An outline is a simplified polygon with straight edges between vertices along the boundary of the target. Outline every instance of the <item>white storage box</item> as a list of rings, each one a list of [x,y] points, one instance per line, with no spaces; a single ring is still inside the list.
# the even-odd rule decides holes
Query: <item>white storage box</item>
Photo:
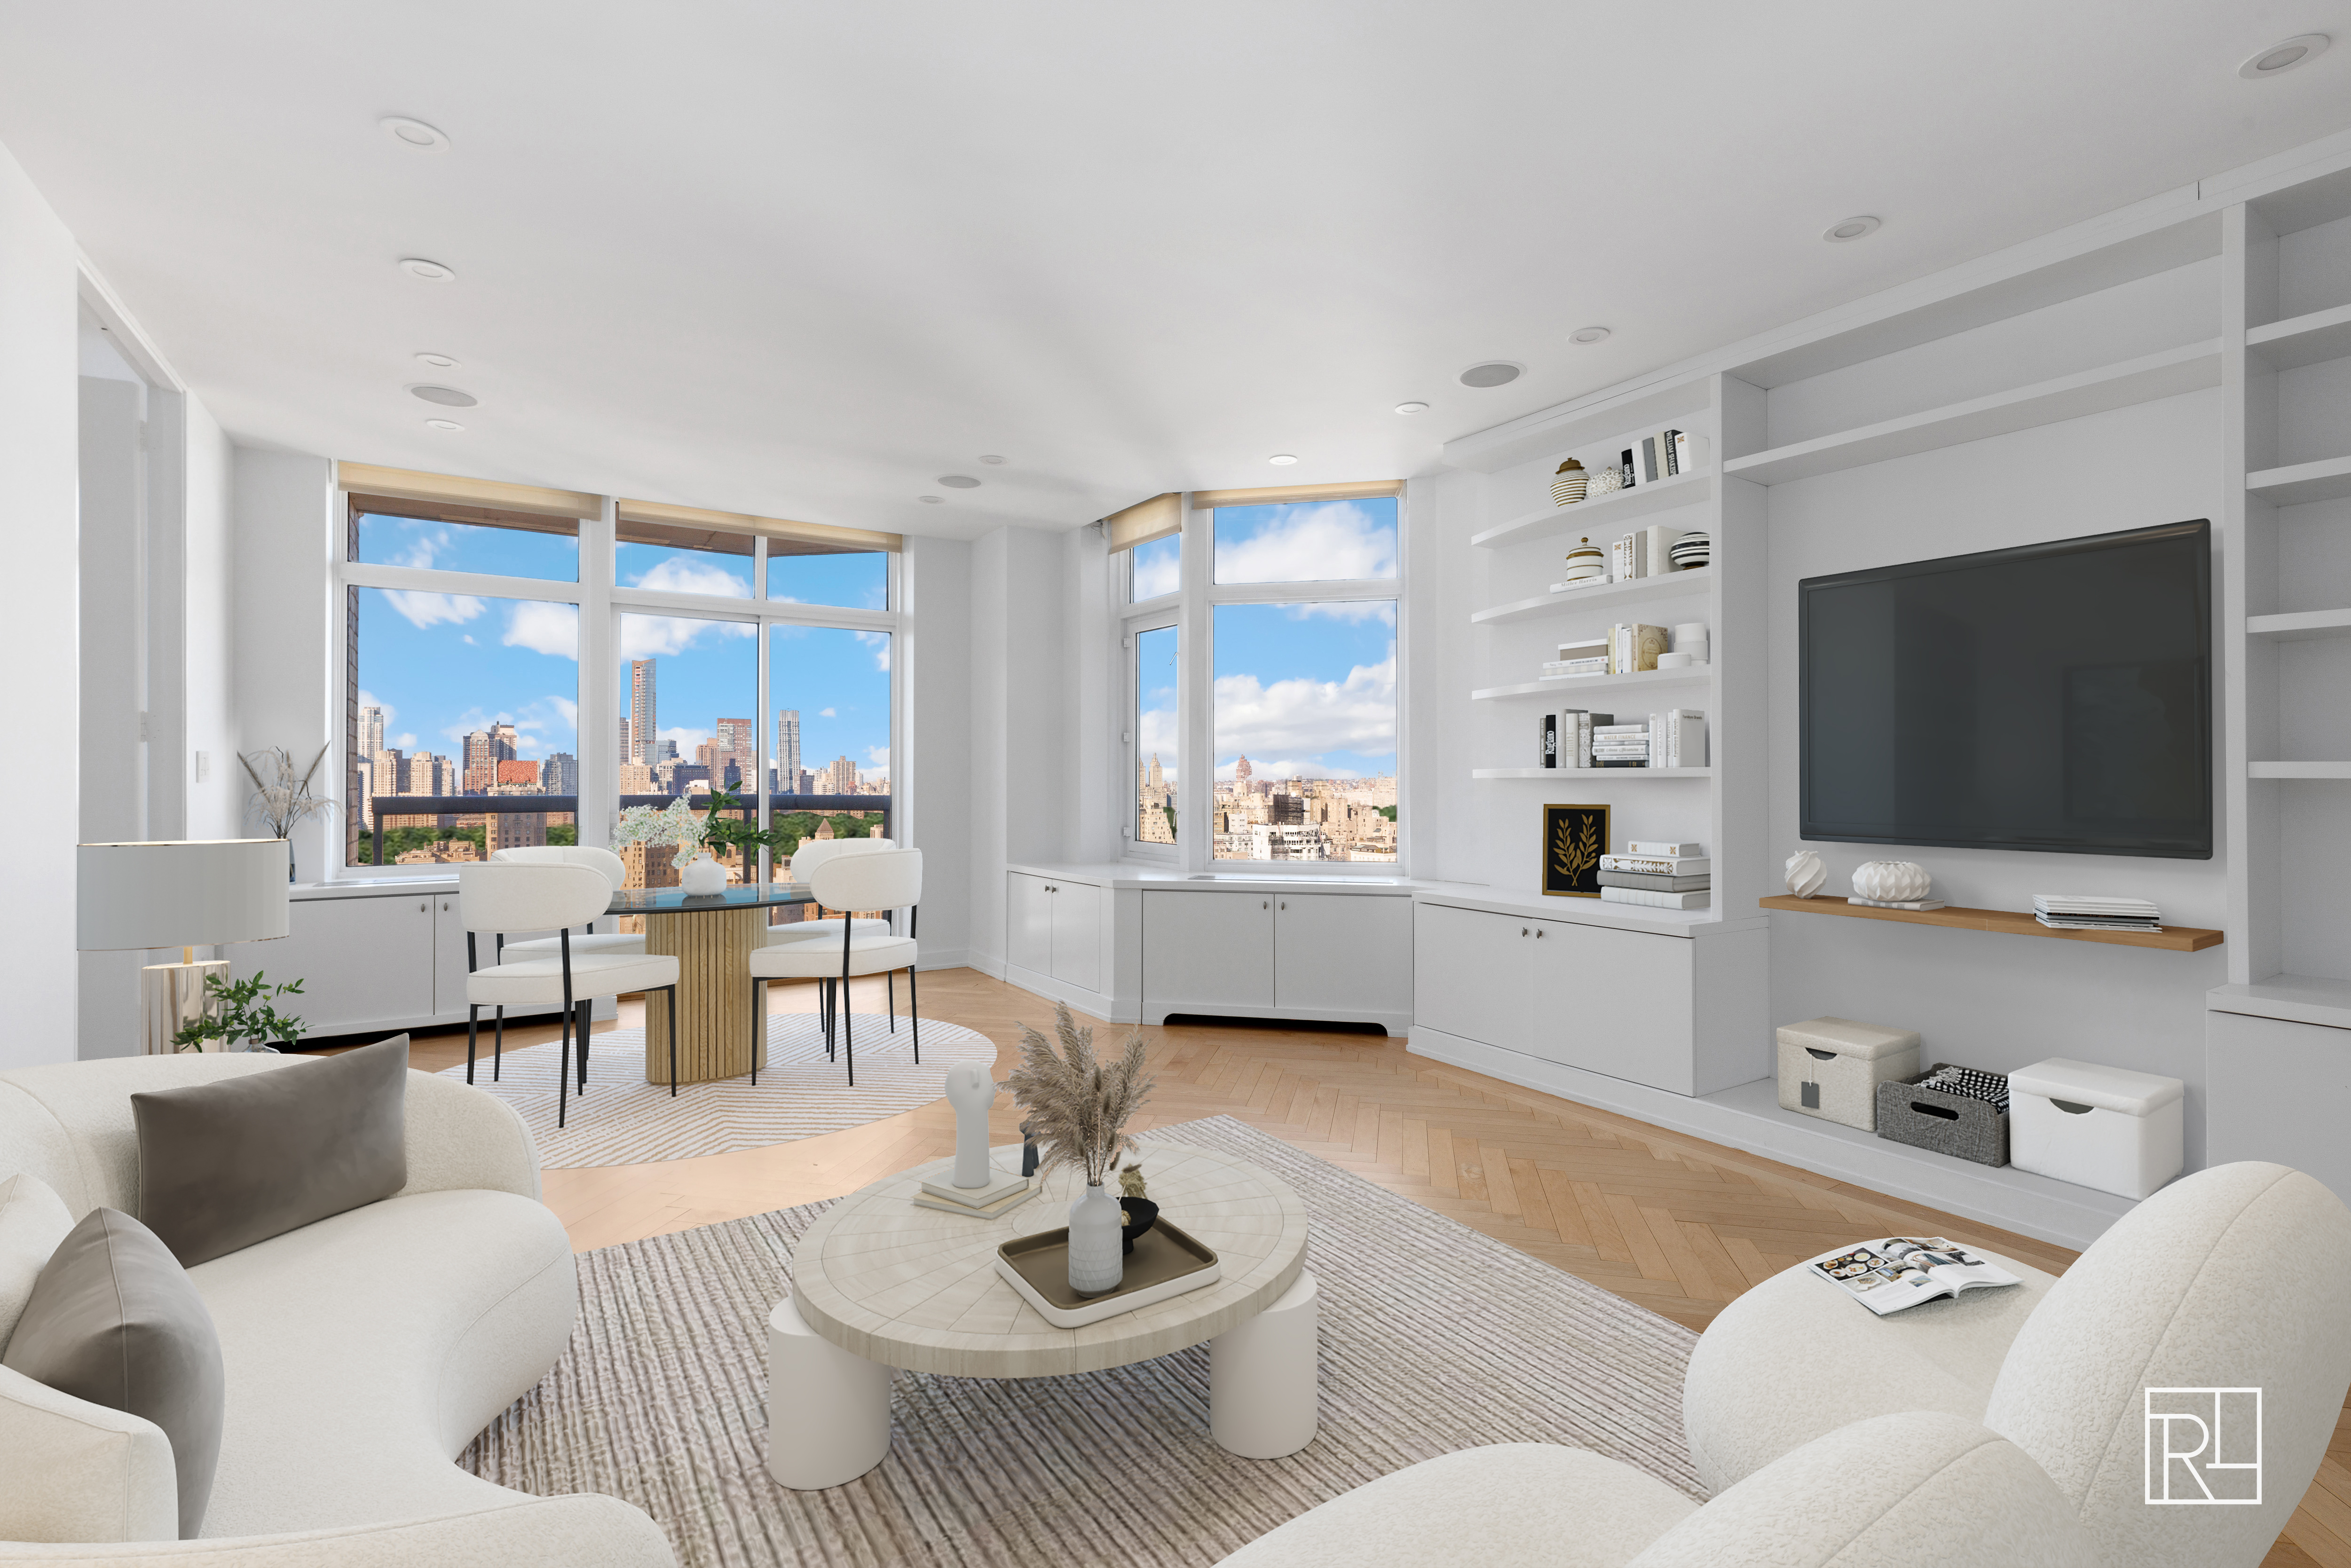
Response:
[[[2011,1073],[2011,1163],[2016,1168],[2132,1198],[2145,1198],[2180,1173],[2184,1164],[2183,1081],[2065,1059],[2050,1059]]]
[[[1921,1041],[1918,1033],[1833,1017],[1823,1017],[1779,1028],[1777,1035],[1779,1103],[1782,1108],[1821,1117],[1865,1131],[1876,1132],[1878,1082],[1909,1077],[1917,1071]]]

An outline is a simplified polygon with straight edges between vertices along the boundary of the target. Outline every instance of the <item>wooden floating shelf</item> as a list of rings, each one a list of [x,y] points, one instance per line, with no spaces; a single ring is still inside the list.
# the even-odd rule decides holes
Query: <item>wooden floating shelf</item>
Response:
[[[2248,493],[2280,507],[2351,497],[2351,457],[2340,457],[2249,473],[2245,481]]]
[[[1727,461],[1721,465],[1724,475],[1771,486],[2009,434],[2220,385],[2220,348],[2213,340]]]
[[[1712,494],[1712,474],[1701,471],[1648,482],[1562,507],[1550,506],[1474,534],[1469,542],[1482,548],[1502,548],[1585,529],[1585,520],[1596,516],[1604,519],[1592,527],[1619,529],[1635,518],[1655,512],[1707,501]]]
[[[1584,779],[1604,778],[1653,779],[1711,779],[1715,771],[1709,767],[1689,768],[1588,768],[1567,767],[1563,768],[1478,768],[1471,772],[1472,779]]]
[[[2311,313],[2284,321],[2248,329],[2246,344],[2249,356],[2273,371],[2291,369],[2351,355],[2351,305]]]
[[[1775,894],[1759,899],[1761,906],[1771,910],[1883,920],[1977,930],[1999,934],[2101,943],[2173,951],[2199,951],[2222,944],[2224,935],[2220,930],[2173,926],[2156,932],[2058,929],[2042,925],[2032,914],[1952,906],[1934,911],[1913,911],[1854,904],[1834,897],[1801,898]]]
[[[1700,665],[1683,670],[1656,671],[1611,675],[1574,676],[1475,690],[1470,694],[1471,701],[1488,701],[1534,695],[1571,695],[1575,693],[1635,687],[1695,685],[1707,683],[1710,665]]]
[[[1642,578],[1599,587],[1565,590],[1475,612],[1469,620],[1473,626],[1499,625],[1546,615],[1563,610],[1602,604],[1619,606],[1656,599],[1707,591],[1714,575],[1710,567]]]
[[[2248,765],[2248,777],[2258,779],[2351,779],[2351,761],[2253,761]]]

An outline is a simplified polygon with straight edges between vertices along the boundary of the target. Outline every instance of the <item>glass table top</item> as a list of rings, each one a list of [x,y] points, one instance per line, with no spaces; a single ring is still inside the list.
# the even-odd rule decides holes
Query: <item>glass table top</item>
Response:
[[[708,895],[689,895],[680,887],[615,889],[605,913],[609,915],[715,912],[769,906],[804,904],[815,902],[809,884],[791,883],[731,884],[721,893]]]

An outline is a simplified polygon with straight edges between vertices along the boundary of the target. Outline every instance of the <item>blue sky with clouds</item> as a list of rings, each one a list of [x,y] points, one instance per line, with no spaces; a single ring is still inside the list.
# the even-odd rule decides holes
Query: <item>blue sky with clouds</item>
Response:
[[[1213,613],[1215,777],[1228,780],[1238,757],[1246,754],[1257,776],[1350,778],[1395,773],[1395,601],[1380,600],[1217,606]],[[1390,499],[1221,508],[1213,515],[1214,576],[1220,583],[1275,583],[1395,578],[1397,570],[1396,501]],[[1158,750],[1165,769],[1176,772],[1176,709],[1173,631],[1144,634],[1138,643],[1142,758]],[[1132,596],[1138,600],[1175,591],[1179,565],[1176,538],[1138,551]],[[1196,528],[1189,538],[1194,549],[1207,542]]]
[[[388,746],[461,757],[463,735],[503,718],[517,726],[520,756],[538,760],[557,750],[577,755],[578,612],[570,604],[366,588],[360,591],[360,700],[385,707]],[[802,766],[813,769],[847,754],[869,778],[888,771],[891,648],[886,634],[830,628],[776,627],[770,636],[772,710],[761,717],[763,741],[773,753],[775,708],[799,707],[802,716]],[[757,643],[752,625],[695,617],[624,614],[621,622],[620,709],[626,711],[629,658],[656,658],[659,731],[686,757],[715,733],[717,718],[755,716]],[[577,542],[560,536],[371,517],[362,522],[361,559],[576,582]],[[623,584],[747,597],[751,574],[748,558],[625,546],[616,565]],[[872,556],[810,556],[774,563],[772,595],[812,603],[841,600],[879,607],[886,590],[886,562]]]

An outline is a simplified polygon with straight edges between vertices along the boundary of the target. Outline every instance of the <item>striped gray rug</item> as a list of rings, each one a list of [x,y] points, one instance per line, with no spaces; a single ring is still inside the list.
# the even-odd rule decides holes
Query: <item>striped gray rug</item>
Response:
[[[804,1494],[777,1486],[765,1472],[765,1320],[787,1286],[792,1244],[825,1207],[811,1205],[590,1252],[580,1258],[582,1313],[567,1354],[547,1379],[486,1430],[458,1462],[488,1479],[537,1495],[603,1490],[645,1509],[666,1529],[684,1567],[1111,1564],[1130,1568],[1207,1564],[1320,1501],[1422,1459],[1485,1443],[1541,1441],[1585,1447],[1630,1463],[1702,1500],[1682,1437],[1679,1397],[1693,1333],[1222,1115],[1151,1131],[1144,1138],[1224,1149],[1258,1162],[1298,1189],[1313,1218],[1309,1263],[1322,1284],[1322,1427],[1316,1441],[1290,1458],[1257,1462],[1228,1456],[1208,1436],[1207,1346],[1106,1373],[997,1382],[898,1373],[893,1391],[893,1451],[877,1469],[841,1489]]]
[[[547,1169],[666,1162],[779,1144],[856,1126],[940,1100],[948,1067],[968,1061],[993,1069],[998,1047],[975,1030],[926,1017],[922,1022],[922,1061],[914,1061],[911,1022],[902,1012],[893,1033],[887,1015],[861,1013],[852,1017],[857,1082],[850,1087],[842,1062],[828,1061],[815,1013],[784,1012],[768,1015],[768,1056],[755,1085],[748,1077],[681,1085],[677,1093],[645,1082],[643,1032],[638,1029],[619,1029],[590,1035],[589,1093],[570,1100],[563,1126],[557,1126],[559,1042],[506,1051],[497,1079],[493,1080],[489,1032],[479,1042],[474,1084],[508,1102],[522,1116]],[[440,1072],[463,1082],[466,1069],[461,1064]]]

